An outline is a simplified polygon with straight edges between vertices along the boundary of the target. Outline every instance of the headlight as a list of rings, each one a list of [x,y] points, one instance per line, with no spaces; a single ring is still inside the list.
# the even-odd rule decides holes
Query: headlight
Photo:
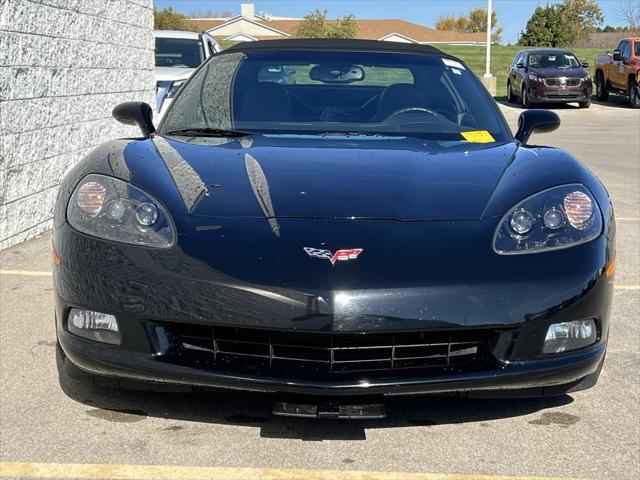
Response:
[[[186,81],[175,81],[177,82],[173,82],[166,95],[166,98],[172,98],[176,95],[180,88],[185,82]]]
[[[537,75],[530,73],[529,72],[528,77],[531,81],[542,82],[542,78],[537,76]]]
[[[504,255],[533,253],[566,248],[588,242],[598,237],[602,229],[602,215],[594,198],[584,186],[577,184],[572,184],[549,189],[532,196],[515,205],[501,220],[494,235],[493,246],[495,252]]]
[[[91,173],[81,181],[72,194],[67,209],[67,218],[72,228],[89,235],[119,242],[167,249],[173,245],[175,238],[175,228],[169,215],[157,200],[133,185],[111,177]]]

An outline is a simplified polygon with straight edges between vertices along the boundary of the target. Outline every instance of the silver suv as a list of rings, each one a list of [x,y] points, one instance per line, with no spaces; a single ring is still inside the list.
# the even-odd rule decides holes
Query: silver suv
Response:
[[[165,30],[154,30],[155,44],[156,105],[157,116],[161,117],[184,81],[189,78],[198,66],[211,56],[221,51],[219,44],[206,32],[197,33],[185,31]]]

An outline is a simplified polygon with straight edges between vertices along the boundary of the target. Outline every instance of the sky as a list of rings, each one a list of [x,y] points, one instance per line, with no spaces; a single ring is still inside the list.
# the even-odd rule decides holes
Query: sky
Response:
[[[432,27],[438,17],[447,14],[461,14],[477,6],[486,6],[487,0],[313,0],[254,0],[256,12],[267,12],[275,16],[301,17],[313,9],[328,10],[329,19],[352,13],[361,19],[374,19],[399,18]],[[504,28],[503,43],[516,43],[520,33],[525,27],[528,20],[538,4],[547,4],[546,0],[493,0],[494,8],[498,13],[499,22]],[[253,1],[251,0],[155,0],[156,8],[172,7],[176,11],[186,14],[196,11],[205,11],[210,9],[218,12],[229,11],[234,15],[239,14],[240,3]],[[598,0],[605,17],[605,24],[617,26],[624,25],[617,12],[622,0]]]

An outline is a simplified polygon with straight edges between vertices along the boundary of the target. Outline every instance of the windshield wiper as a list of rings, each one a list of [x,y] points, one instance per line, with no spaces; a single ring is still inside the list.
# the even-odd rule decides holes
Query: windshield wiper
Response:
[[[379,132],[361,131],[324,131],[319,134],[325,136],[383,136],[384,134]]]
[[[190,128],[188,129],[184,129],[172,130],[168,132],[164,132],[165,135],[185,136],[202,137],[242,137],[254,134],[251,132],[227,129],[207,128]]]

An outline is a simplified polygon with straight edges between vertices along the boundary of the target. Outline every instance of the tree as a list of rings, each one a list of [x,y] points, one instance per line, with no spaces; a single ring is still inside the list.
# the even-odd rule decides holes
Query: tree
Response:
[[[551,29],[555,22],[554,15],[554,7],[547,5],[546,7],[538,6],[531,17],[528,21],[526,26],[526,30],[522,32],[518,42],[519,45],[528,46],[557,46],[565,40],[558,40]]]
[[[618,14],[621,19],[626,22],[627,27],[629,31],[636,31],[640,30],[640,3],[635,0],[627,1],[621,3],[618,10]]]
[[[466,31],[467,25],[467,19],[463,16],[458,17],[450,14],[439,17],[436,21],[435,26],[436,30],[445,31],[453,31],[462,32]]]
[[[303,20],[298,24],[294,31],[294,36],[301,38],[354,38],[357,34],[358,30],[358,26],[354,15],[350,14],[332,21],[327,21],[327,10],[322,11],[316,8],[316,10],[304,16]]]
[[[198,27],[193,23],[188,21],[186,16],[174,11],[171,7],[160,10],[154,9],[154,28],[161,30],[175,30],[198,31]]]
[[[587,40],[591,33],[595,32],[602,24],[604,17],[600,8],[595,0],[564,0],[560,3],[537,7],[527,24],[526,29],[521,35],[518,44],[528,46],[567,47]]]
[[[597,29],[596,31],[599,33],[621,33],[632,32],[632,33],[636,31],[637,30],[629,26],[612,26],[607,24],[603,27]]]
[[[231,12],[227,10],[221,12],[211,9],[200,9],[196,10],[190,10],[188,17],[191,18],[228,18],[232,16]]]
[[[436,21],[435,26],[436,30],[464,32],[471,33],[486,32],[487,28],[487,12],[486,8],[479,7],[471,10],[465,15],[456,16],[451,14],[442,16]],[[494,9],[492,12],[492,37],[493,41],[498,43],[501,41],[502,27],[498,25],[498,18],[497,13]]]
[[[559,12],[562,19],[564,19],[564,23],[568,28],[570,34],[575,41],[584,39],[597,30],[602,24],[604,20],[604,16],[597,1],[593,0],[565,0],[559,7]]]

